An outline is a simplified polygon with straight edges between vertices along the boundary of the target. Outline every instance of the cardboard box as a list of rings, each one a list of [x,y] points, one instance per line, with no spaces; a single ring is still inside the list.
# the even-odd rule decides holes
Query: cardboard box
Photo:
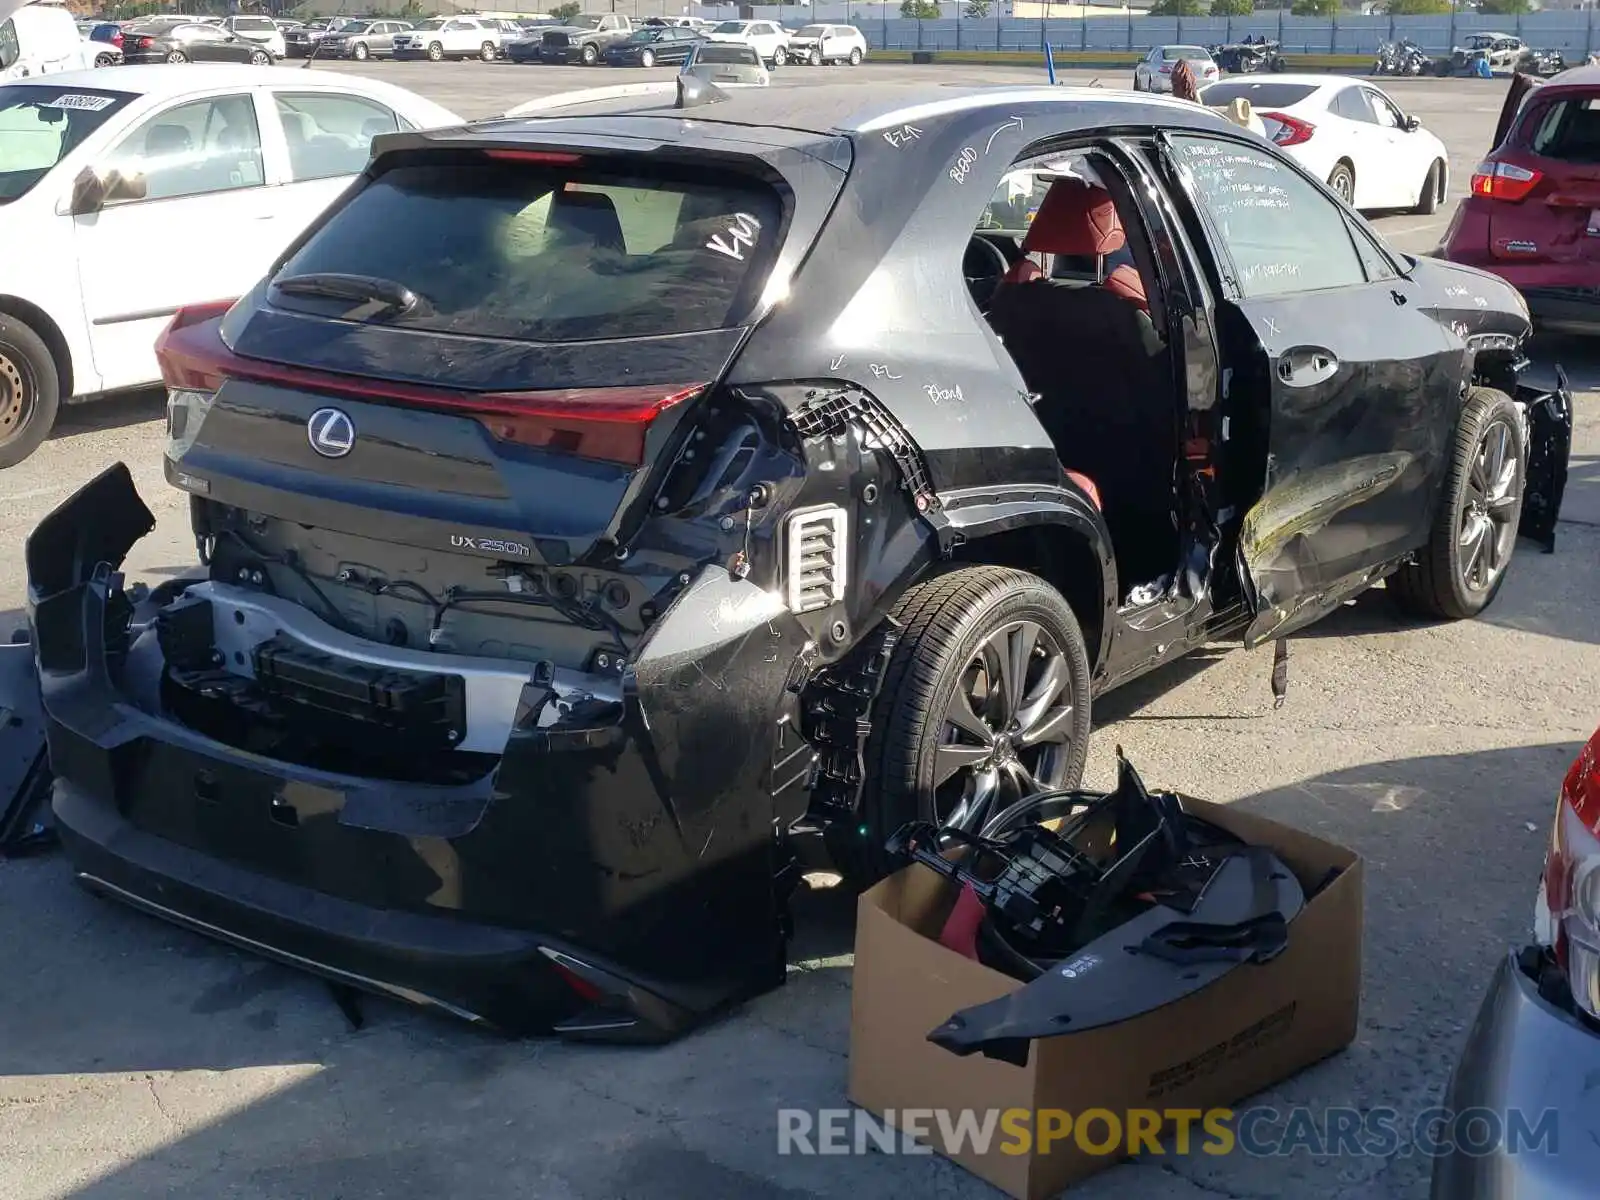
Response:
[[[974,1055],[960,1058],[925,1039],[957,1010],[988,1001],[1023,985],[940,945],[935,939],[955,900],[955,887],[917,863],[860,896],[853,981],[849,1100],[905,1130],[907,1110],[951,1110],[945,1130],[962,1110],[1024,1110],[1026,1141],[1007,1134],[1018,1129],[1018,1113],[1004,1118],[985,1150],[975,1148],[970,1138],[947,1145],[939,1121],[918,1117],[915,1132],[935,1149],[1019,1200],[1040,1200],[1127,1157],[1128,1125],[1135,1119],[1165,1138],[1180,1125],[1171,1110],[1206,1110],[1230,1105],[1349,1045],[1356,1033],[1362,970],[1363,864],[1355,852],[1261,817],[1185,797],[1186,808],[1253,843],[1270,846],[1297,875],[1308,893],[1339,871],[1290,924],[1287,950],[1265,965],[1244,964],[1201,992],[1129,1021],[1034,1042],[1025,1068]],[[1121,1123],[1119,1150],[1104,1149],[1113,1131],[1105,1114],[1085,1123],[1086,1152],[1073,1134],[1052,1140],[1041,1150],[1033,1129],[1033,1113],[1100,1111]],[[1205,1138],[1196,1120],[1190,1137],[1199,1146]]]

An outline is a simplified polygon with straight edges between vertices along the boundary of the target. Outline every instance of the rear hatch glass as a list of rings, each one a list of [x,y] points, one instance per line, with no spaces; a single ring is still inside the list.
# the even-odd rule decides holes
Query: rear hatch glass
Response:
[[[531,342],[572,342],[679,334],[726,328],[751,305],[770,261],[782,212],[778,195],[763,182],[701,170],[681,176],[595,172],[573,164],[521,160],[509,159],[471,163],[430,161],[386,170],[320,230],[275,274],[273,305],[419,331]],[[417,301],[401,308],[356,306],[295,282],[331,274],[382,280],[408,290]]]

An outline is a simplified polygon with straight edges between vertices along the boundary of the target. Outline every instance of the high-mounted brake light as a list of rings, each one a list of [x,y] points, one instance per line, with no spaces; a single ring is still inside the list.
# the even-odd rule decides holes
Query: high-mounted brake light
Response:
[[[1517,166],[1507,163],[1486,160],[1477,167],[1471,178],[1470,191],[1473,196],[1490,199],[1518,202],[1526,198],[1543,178],[1543,173],[1537,170]]]
[[[1311,123],[1284,113],[1275,111],[1261,113],[1262,117],[1279,123],[1279,128],[1272,133],[1272,141],[1281,146],[1289,146],[1303,144],[1314,135],[1315,126]]]
[[[228,380],[254,381],[350,399],[448,412],[477,420],[498,440],[632,467],[643,464],[649,427],[667,410],[696,396],[709,385],[704,382],[671,382],[646,385],[476,393],[341,374],[239,357],[223,342],[215,322],[232,304],[222,303],[181,310],[157,341],[156,351],[165,384],[172,391],[214,393]]]
[[[1589,1016],[1600,1020],[1600,730],[1576,758],[1562,785],[1538,899],[1535,923],[1538,940],[1550,947],[1567,976],[1575,1002]]]
[[[485,156],[493,160],[545,165],[571,166],[582,162],[582,155],[574,153],[546,151],[492,149],[484,152]]]

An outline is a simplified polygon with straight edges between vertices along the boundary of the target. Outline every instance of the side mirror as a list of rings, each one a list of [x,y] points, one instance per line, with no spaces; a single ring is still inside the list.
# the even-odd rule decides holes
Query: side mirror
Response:
[[[1415,132],[1421,128],[1422,124],[1419,118],[1413,115],[1405,117],[1403,127],[1408,132]]]

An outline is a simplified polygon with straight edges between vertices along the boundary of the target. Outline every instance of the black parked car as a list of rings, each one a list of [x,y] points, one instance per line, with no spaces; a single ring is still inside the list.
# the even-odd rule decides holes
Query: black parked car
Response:
[[[210,24],[189,23],[144,29],[137,26],[125,31],[123,46],[124,61],[129,64],[146,63],[225,62],[273,65],[273,55],[261,44]]]
[[[659,64],[684,63],[696,45],[706,40],[704,34],[691,28],[678,26],[648,26],[635,31],[625,39],[606,48],[602,54],[602,61],[608,65],[650,67]]]
[[[980,90],[818,85],[801,108],[777,88],[727,94],[681,75],[654,95],[540,107],[464,129],[384,135],[366,171],[243,298],[178,314],[158,348],[169,395],[166,479],[187,493],[203,566],[148,593],[125,585],[117,566],[154,520],[119,464],[57,508],[28,539],[29,611],[62,839],[81,882],[164,918],[330,976],[503,1027],[603,1038],[660,1038],[783,979],[785,902],[803,863],[827,858],[861,881],[885,869],[884,838],[910,817],[977,825],[1015,797],[1079,781],[1094,698],[1209,641],[1281,639],[1382,579],[1406,611],[1462,619],[1484,610],[1506,577],[1518,529],[1550,537],[1571,435],[1570,395],[1519,384],[1528,311],[1512,287],[1479,270],[1400,254],[1276,147],[1204,109],[1099,89]]]

